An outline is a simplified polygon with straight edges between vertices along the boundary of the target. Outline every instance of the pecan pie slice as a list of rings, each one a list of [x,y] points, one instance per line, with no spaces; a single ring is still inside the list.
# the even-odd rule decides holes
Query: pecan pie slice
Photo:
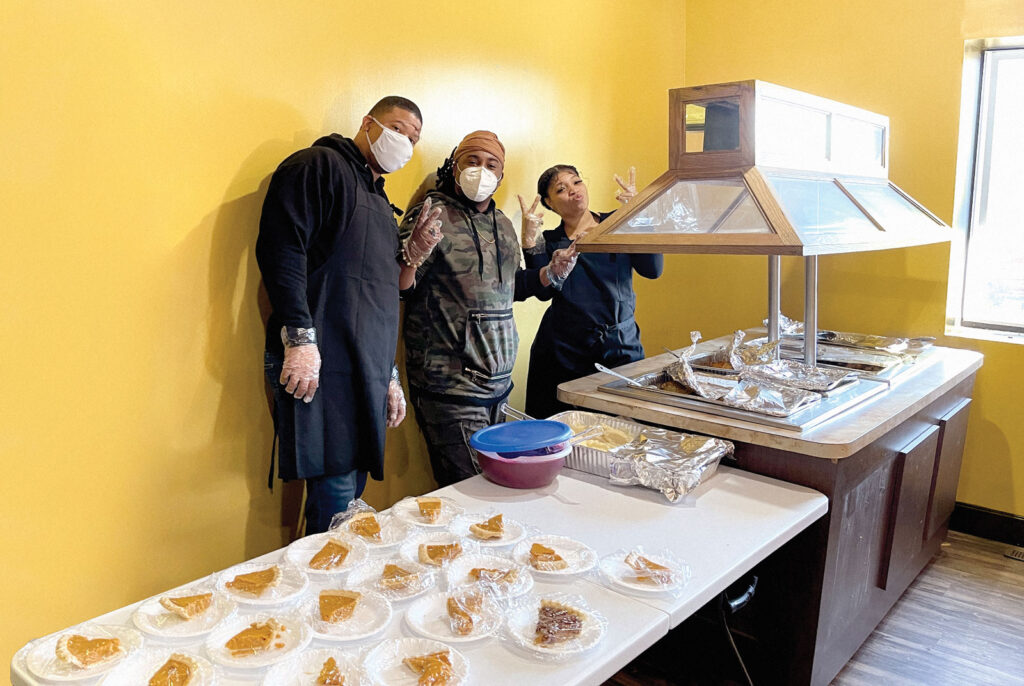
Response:
[[[585,615],[577,609],[554,601],[542,599],[538,614],[538,621],[535,631],[534,643],[538,645],[549,646],[565,642],[579,636],[582,630]]]

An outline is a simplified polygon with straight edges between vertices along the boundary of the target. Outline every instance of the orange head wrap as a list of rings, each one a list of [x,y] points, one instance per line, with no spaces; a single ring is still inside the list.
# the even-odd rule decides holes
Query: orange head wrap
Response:
[[[489,131],[479,130],[468,134],[460,143],[456,149],[454,155],[454,160],[458,161],[463,156],[475,152],[483,151],[489,153],[499,159],[503,166],[505,161],[505,148],[494,133]]]

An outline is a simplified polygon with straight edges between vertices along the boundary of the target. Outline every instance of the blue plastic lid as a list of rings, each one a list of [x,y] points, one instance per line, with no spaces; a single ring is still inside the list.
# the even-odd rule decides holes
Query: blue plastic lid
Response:
[[[550,420],[522,420],[496,424],[477,431],[470,437],[470,444],[474,449],[496,453],[506,453],[531,450],[546,447],[567,441],[573,434],[572,430],[566,423]]]

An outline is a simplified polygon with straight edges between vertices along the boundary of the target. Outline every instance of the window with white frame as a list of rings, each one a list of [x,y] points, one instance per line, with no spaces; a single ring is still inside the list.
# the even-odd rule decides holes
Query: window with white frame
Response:
[[[951,254],[947,325],[948,333],[985,337],[1008,335],[1018,339],[1024,332],[1024,38],[968,41],[965,52],[954,225],[961,233]]]

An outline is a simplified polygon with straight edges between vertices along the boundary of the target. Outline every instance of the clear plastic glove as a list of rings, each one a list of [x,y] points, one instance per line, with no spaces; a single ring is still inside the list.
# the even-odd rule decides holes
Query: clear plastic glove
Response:
[[[560,290],[565,281],[575,266],[577,261],[578,255],[574,241],[566,248],[555,250],[552,254],[551,260],[547,268],[547,277],[553,287]]]
[[[536,246],[538,236],[543,224],[543,213],[537,210],[542,196],[537,195],[531,206],[527,208],[526,203],[521,195],[517,195],[521,209],[522,215],[522,225],[521,232],[522,246],[525,250]]]
[[[630,201],[637,195],[636,184],[636,171],[635,167],[631,166],[628,172],[628,181],[624,181],[618,174],[614,174],[614,179],[620,188],[615,197],[621,204],[626,204]]]
[[[392,379],[389,384],[387,399],[387,428],[394,428],[400,425],[406,416],[406,402],[402,387],[399,381]]]
[[[428,197],[424,202],[412,232],[407,238],[403,246],[403,255],[407,266],[419,266],[429,255],[443,237],[441,230],[442,223],[439,219],[441,212],[441,208],[431,209],[431,201]]]
[[[318,388],[321,363],[320,353],[316,344],[305,344],[307,345],[286,346],[284,352],[284,359],[280,381],[285,387],[286,392],[307,403],[311,402]]]

